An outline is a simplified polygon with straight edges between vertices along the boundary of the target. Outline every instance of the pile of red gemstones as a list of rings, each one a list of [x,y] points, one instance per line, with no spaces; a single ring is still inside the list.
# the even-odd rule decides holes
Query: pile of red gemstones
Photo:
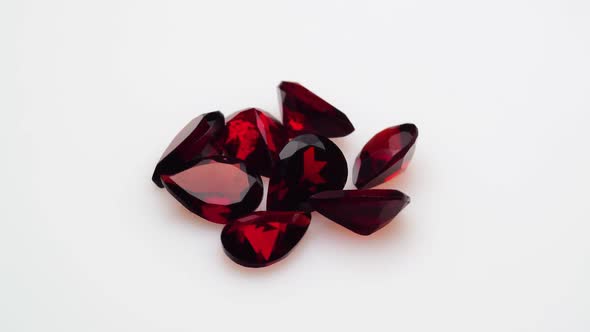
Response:
[[[163,187],[187,209],[209,221],[225,225],[221,234],[221,241],[227,255],[238,264],[250,267],[268,266],[284,258],[296,245],[305,234],[311,220],[311,212],[316,211],[353,232],[363,235],[370,235],[388,224],[410,201],[409,197],[399,191],[368,189],[390,180],[406,168],[412,157],[418,133],[416,126],[411,123],[390,127],[378,133],[363,147],[356,160],[353,170],[353,181],[358,190],[343,190],[348,174],[348,168],[343,152],[327,137],[343,137],[354,131],[353,125],[342,112],[298,83],[282,82],[279,86],[283,123],[261,110],[253,108],[236,112],[226,122],[221,112],[206,113],[194,119],[181,130],[167,148],[155,168],[152,179],[157,186]],[[267,211],[253,211],[260,205],[263,195],[262,175],[270,178],[267,200]]]

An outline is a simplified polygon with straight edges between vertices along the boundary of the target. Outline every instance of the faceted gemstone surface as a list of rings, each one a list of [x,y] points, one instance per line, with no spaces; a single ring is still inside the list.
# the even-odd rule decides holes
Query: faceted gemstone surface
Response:
[[[162,175],[162,180],[166,188],[181,204],[194,213],[210,221],[223,224],[231,220],[247,214],[255,210],[261,202],[263,193],[263,186],[260,176],[250,171],[244,163],[234,158],[223,156],[216,156],[198,161],[194,166],[173,175]]]
[[[369,235],[389,224],[394,217],[410,202],[409,197],[399,191],[393,190],[340,190],[336,191],[327,191],[316,194],[310,198],[310,202],[317,211],[326,217],[354,232],[363,235]]]
[[[241,265],[249,267],[262,267],[270,265],[284,258],[296,245],[304,235],[310,223],[310,219],[305,213],[291,212],[262,211],[253,213],[233,221],[225,226],[221,234],[221,241],[225,252],[232,260]]]
[[[280,160],[274,170],[269,183],[269,190],[267,200],[267,210],[300,211],[308,212],[312,210],[307,201],[310,196],[320,191],[342,189],[345,185],[348,173],[346,161],[340,149],[327,138],[311,134],[307,134],[296,137],[285,146],[280,154]]]
[[[222,134],[224,126],[224,117],[221,112],[217,111],[203,114],[190,121],[175,137],[164,152],[156,166],[152,178],[153,182],[158,186],[164,188],[161,179],[161,175],[166,174],[174,174],[182,170],[192,163],[201,158],[208,157],[221,154],[221,149],[217,146],[217,142]]]
[[[346,115],[324,100],[303,86],[298,83],[290,82],[282,82],[279,86],[279,95],[282,108],[283,122],[289,133],[290,138],[301,134],[310,133],[321,135],[327,137],[340,137],[348,135],[354,131],[354,127],[346,116]]]
[[[355,164],[353,170],[353,180],[357,188],[370,188],[385,182],[391,179],[401,172],[406,169],[414,153],[415,143],[418,136],[418,128],[413,124],[402,124],[402,125],[391,127],[384,130],[375,135],[363,148],[355,160]]]
[[[226,128],[222,140],[226,154],[237,158],[244,161],[252,170],[264,176],[269,176],[273,167],[279,159],[279,153],[286,143],[288,139],[286,130],[281,123],[269,114],[256,108],[250,108],[236,113],[227,120]]]

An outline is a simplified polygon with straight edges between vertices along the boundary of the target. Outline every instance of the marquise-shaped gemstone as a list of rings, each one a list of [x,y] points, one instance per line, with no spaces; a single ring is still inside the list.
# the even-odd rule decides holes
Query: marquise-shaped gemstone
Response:
[[[329,219],[339,224],[356,233],[363,235],[369,235],[389,224],[394,217],[410,202],[410,198],[401,192],[394,190],[376,190],[348,190],[326,191],[313,195],[310,199],[312,206],[320,213]]]
[[[270,176],[271,171],[274,166],[279,160],[279,153],[288,140],[287,133],[282,124],[271,115],[261,110],[254,108],[244,110],[240,111],[231,116],[227,122],[225,131],[222,140],[226,154],[237,158],[244,161],[248,167],[254,171],[264,176]]]
[[[174,174],[184,169],[189,165],[199,159],[221,154],[221,149],[217,146],[217,142],[222,134],[224,126],[224,117],[221,112],[217,111],[204,114],[197,117],[190,121],[175,137],[164,152],[156,166],[152,178],[153,182],[158,186],[163,188],[161,176],[165,174]]]
[[[401,125],[388,128],[380,132],[368,141],[359,154],[356,159],[353,170],[353,180],[356,187],[363,189],[374,187],[391,179],[406,169],[413,156],[415,147],[415,143],[418,136],[418,128],[413,124],[403,124]]]
[[[173,175],[162,175],[162,180],[166,188],[181,204],[194,213],[206,219],[215,223],[225,224],[230,220],[243,216],[255,210],[261,202],[263,194],[263,186],[260,176],[250,171],[244,163],[234,158],[223,156],[216,156],[198,161],[194,166]]]
[[[306,214],[297,212],[284,212],[262,211],[250,214],[233,221],[225,226],[221,234],[221,240],[225,253],[235,262],[246,267],[262,267],[270,265],[286,257],[291,250],[296,246],[305,233],[310,223],[310,219]]]
[[[288,131],[290,137],[308,133],[316,134],[328,137],[340,137],[348,135],[354,131],[354,127],[345,114],[303,86],[298,83],[292,82],[282,82],[279,86],[279,95],[282,108],[283,122]]]
[[[296,137],[286,145],[280,153],[280,160],[274,170],[269,183],[269,190],[267,200],[267,210],[298,211],[310,212],[312,210],[307,201],[310,196],[321,191],[342,189],[345,185],[348,173],[346,161],[343,154],[337,146],[327,138],[311,134],[307,134]]]

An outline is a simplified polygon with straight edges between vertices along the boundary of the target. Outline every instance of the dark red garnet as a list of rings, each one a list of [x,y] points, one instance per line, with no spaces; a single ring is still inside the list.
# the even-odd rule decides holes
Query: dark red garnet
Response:
[[[155,169],[152,178],[153,182],[158,186],[163,188],[161,176],[165,174],[173,174],[177,173],[199,159],[221,154],[221,149],[217,146],[217,142],[223,132],[224,124],[224,117],[221,112],[217,111],[204,114],[197,117],[190,121],[175,137],[164,152]]]
[[[410,198],[401,192],[394,190],[340,190],[336,191],[326,191],[316,194],[310,198],[311,205],[321,214],[339,224],[356,233],[363,235],[369,235],[389,224],[394,217],[410,202]]]
[[[287,134],[285,129],[281,123],[269,114],[261,110],[255,108],[251,108],[235,113],[227,122],[225,132],[222,139],[226,154],[237,158],[244,161],[249,168],[258,173],[264,176],[270,176],[271,170],[279,159],[278,154],[287,142]]]
[[[226,225],[221,234],[221,241],[225,252],[234,262],[247,267],[262,267],[270,265],[284,258],[297,244],[305,233],[310,223],[310,219],[305,213],[291,212],[272,212],[262,211],[253,213],[238,219]]]
[[[262,200],[263,188],[260,176],[250,171],[244,163],[234,158],[223,156],[217,156],[201,160],[191,167],[174,175],[162,175],[162,180],[166,188],[181,204],[194,213],[210,221],[223,224],[230,220],[243,216],[255,210]]]
[[[402,125],[391,127],[384,130],[375,135],[363,148],[357,158],[353,170],[353,180],[357,188],[371,188],[387,181],[391,179],[401,172],[406,169],[414,153],[415,143],[418,136],[418,128],[413,124],[402,124]]]
[[[312,92],[300,84],[292,82],[282,82],[279,86],[279,96],[282,107],[283,123],[287,128],[290,138],[301,134],[310,133],[321,135],[327,137],[340,137],[348,135],[354,131],[354,127],[346,116],[346,115]]]
[[[300,211],[310,212],[312,210],[307,201],[310,196],[320,191],[342,189],[345,185],[348,173],[346,161],[340,149],[327,138],[310,134],[297,136],[285,146],[280,154],[280,160],[270,179],[267,201],[267,210]]]

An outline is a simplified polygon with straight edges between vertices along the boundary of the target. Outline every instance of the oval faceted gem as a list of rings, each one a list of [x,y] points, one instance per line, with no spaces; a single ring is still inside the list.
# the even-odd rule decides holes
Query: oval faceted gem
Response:
[[[221,234],[221,241],[225,252],[234,262],[247,267],[262,267],[270,265],[286,257],[304,235],[310,223],[310,219],[306,214],[297,212],[282,212],[262,211],[253,213],[238,219],[225,226]]]
[[[162,176],[162,180],[166,188],[181,204],[194,213],[212,222],[224,224],[228,221],[247,214],[255,210],[262,200],[263,188],[260,176],[249,171],[244,163],[232,157],[218,156],[210,158],[202,159],[193,166],[176,174]]]
[[[224,117],[221,112],[217,111],[204,114],[197,117],[190,121],[175,137],[164,152],[155,169],[152,178],[153,182],[158,186],[163,188],[161,176],[165,174],[174,174],[184,169],[192,163],[201,158],[208,157],[221,154],[221,150],[217,145],[217,141],[223,132],[224,124]]]
[[[279,86],[279,95],[282,108],[283,122],[287,129],[291,138],[300,134],[311,133],[329,137],[340,137],[348,135],[354,131],[354,127],[346,116],[346,115],[324,100],[300,84],[292,82],[282,82]]]
[[[310,134],[297,136],[285,146],[280,154],[280,160],[270,179],[267,206],[268,210],[301,211],[309,212],[312,210],[307,201],[310,196],[320,191],[342,189],[345,185],[348,173],[346,161],[340,149],[327,138]]]
[[[258,173],[264,176],[269,176],[274,165],[278,162],[279,158],[278,154],[287,142],[287,134],[285,129],[281,123],[269,114],[256,108],[251,108],[235,113],[227,122],[225,132],[222,140],[226,154],[237,158],[244,161],[249,168]]]
[[[401,172],[406,169],[414,153],[415,143],[418,136],[418,128],[413,124],[404,124],[388,128],[378,133],[365,145],[356,159],[353,171],[353,180],[357,188],[371,188],[387,181],[391,179]]]
[[[327,191],[316,194],[310,198],[310,202],[315,209],[324,216],[354,232],[363,235],[369,235],[389,224],[394,217],[410,202],[410,198],[401,192],[394,190],[340,190],[336,191]]]

